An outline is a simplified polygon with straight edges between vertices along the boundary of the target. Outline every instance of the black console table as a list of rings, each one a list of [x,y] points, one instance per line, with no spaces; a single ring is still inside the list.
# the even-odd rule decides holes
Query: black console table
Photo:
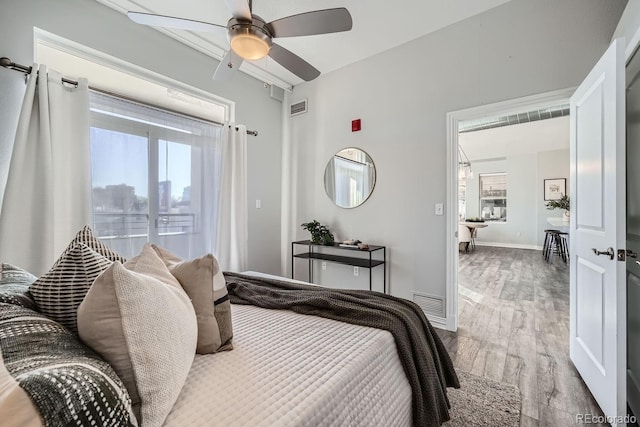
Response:
[[[372,268],[383,265],[383,292],[386,293],[386,246],[369,245],[369,249],[364,249],[341,247],[339,243],[335,243],[331,245],[312,244],[310,240],[292,241],[292,269],[291,278],[294,279],[294,258],[308,259],[309,277],[309,281],[313,283],[313,260],[320,260],[369,269],[369,289],[372,290]],[[335,254],[318,252],[316,248],[328,248],[341,251],[341,254]],[[295,253],[295,246],[304,246],[307,251]],[[382,259],[373,259],[374,253],[382,250]],[[354,253],[363,253],[368,255],[368,258],[354,256]]]

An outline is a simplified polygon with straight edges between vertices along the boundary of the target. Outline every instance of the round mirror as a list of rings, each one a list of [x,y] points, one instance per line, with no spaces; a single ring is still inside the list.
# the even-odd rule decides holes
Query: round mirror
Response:
[[[330,199],[338,206],[344,208],[354,208],[364,203],[370,196],[374,188],[376,180],[376,171],[375,166],[370,156],[362,150],[355,148],[345,148],[333,156],[329,161],[325,169],[324,184],[326,192]]]

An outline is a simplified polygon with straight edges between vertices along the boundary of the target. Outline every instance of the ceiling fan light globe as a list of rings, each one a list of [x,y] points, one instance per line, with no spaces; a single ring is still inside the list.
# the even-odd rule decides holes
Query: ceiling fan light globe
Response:
[[[237,34],[230,39],[230,44],[233,51],[245,60],[258,60],[264,58],[269,52],[270,46],[265,40],[250,33],[248,34]]]

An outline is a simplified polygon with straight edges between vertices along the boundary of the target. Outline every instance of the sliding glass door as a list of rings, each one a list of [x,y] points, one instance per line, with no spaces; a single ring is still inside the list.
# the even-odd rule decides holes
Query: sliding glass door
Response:
[[[187,118],[103,95],[92,94],[91,139],[94,231],[101,239],[127,258],[139,253],[146,241],[157,244],[185,258],[196,256],[213,251],[212,242],[215,237],[215,202],[217,198],[217,175],[220,153],[220,126]]]

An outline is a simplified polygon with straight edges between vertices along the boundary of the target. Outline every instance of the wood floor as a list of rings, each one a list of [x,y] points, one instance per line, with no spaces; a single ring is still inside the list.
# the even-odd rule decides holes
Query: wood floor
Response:
[[[576,424],[576,414],[603,415],[569,359],[569,266],[556,258],[552,264],[545,263],[540,251],[485,247],[478,246],[474,252],[460,253],[459,276],[459,328],[457,332],[438,331],[450,354],[457,369],[518,386],[522,397],[522,410],[521,426],[566,426]]]

